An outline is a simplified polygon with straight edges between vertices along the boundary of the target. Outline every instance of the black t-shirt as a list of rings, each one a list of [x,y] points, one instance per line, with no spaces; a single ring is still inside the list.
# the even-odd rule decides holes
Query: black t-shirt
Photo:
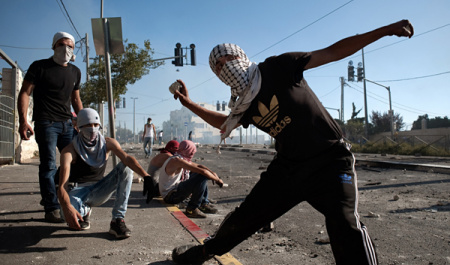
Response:
[[[246,128],[253,123],[257,128],[267,133],[276,139],[276,149],[279,155],[290,160],[301,161],[313,157],[322,153],[342,138],[342,132],[339,126],[329,114],[307,83],[303,77],[304,66],[310,61],[310,53],[295,52],[297,53],[286,53],[278,56],[270,57],[258,65],[261,73],[262,82],[260,91],[239,122]]]
[[[103,178],[107,163],[107,160],[104,164],[104,165],[98,168],[90,166],[81,158],[79,154],[77,154],[76,160],[74,164],[71,165],[71,169],[70,174],[69,181],[72,182],[82,183],[87,182],[98,181],[102,179]]]
[[[36,121],[40,120],[63,121],[71,118],[71,95],[74,90],[78,90],[80,85],[81,75],[79,68],[69,63],[67,67],[64,67],[54,62],[52,58],[34,61],[27,71],[24,79],[29,82],[35,85],[33,92],[34,105],[33,112],[33,120]]]

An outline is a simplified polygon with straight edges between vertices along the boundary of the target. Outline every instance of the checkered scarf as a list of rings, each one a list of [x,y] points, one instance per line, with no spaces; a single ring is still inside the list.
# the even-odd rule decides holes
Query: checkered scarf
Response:
[[[225,122],[221,127],[225,132],[221,136],[222,141],[227,137],[228,137],[250,105],[252,101],[259,92],[261,85],[261,80],[259,68],[256,64],[250,61],[242,49],[234,44],[227,43],[223,44],[220,44],[214,47],[210,54],[209,63],[212,70],[219,78],[223,82],[231,88],[231,97],[228,106],[232,111]],[[216,73],[216,65],[219,58],[226,55],[233,55],[241,58],[229,61],[224,65],[220,73]]]

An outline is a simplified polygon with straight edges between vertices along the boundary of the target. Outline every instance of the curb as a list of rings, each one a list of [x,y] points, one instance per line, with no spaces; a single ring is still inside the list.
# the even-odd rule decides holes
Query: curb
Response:
[[[372,166],[377,167],[388,168],[406,169],[416,171],[429,172],[446,174],[450,174],[450,166],[439,165],[433,164],[428,164],[405,162],[398,162],[383,160],[363,159],[357,158],[355,153],[356,161],[358,163],[362,163],[367,166]],[[259,154],[275,155],[277,153],[276,151],[260,149],[255,149],[232,147],[220,147],[220,150],[244,152]],[[213,149],[217,149],[214,146]]]
[[[184,228],[201,244],[203,244],[204,240],[210,236],[205,232],[190,219],[177,207],[173,205],[165,203],[161,198],[157,198],[166,208],[171,214],[175,219],[177,219]],[[214,259],[222,265],[244,265],[236,259],[229,253],[225,253],[224,255],[220,256],[214,256]]]

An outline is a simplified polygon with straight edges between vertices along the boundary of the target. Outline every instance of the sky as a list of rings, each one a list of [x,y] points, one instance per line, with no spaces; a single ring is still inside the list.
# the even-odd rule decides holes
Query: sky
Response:
[[[389,110],[389,92],[384,86],[391,88],[392,109],[403,118],[405,125],[404,129],[409,130],[419,115],[428,114],[429,118],[450,116],[450,50],[448,46],[450,39],[450,0],[377,0],[317,0],[313,1],[291,0],[246,0],[210,1],[152,0],[103,0],[103,18],[121,17],[123,39],[142,47],[145,40],[150,40],[155,59],[173,56],[175,44],[180,42],[183,48],[195,43],[197,56],[197,66],[175,67],[170,59],[134,84],[129,86],[126,95],[126,108],[118,108],[116,124],[132,129],[135,121],[137,131],[142,130],[147,117],[151,117],[157,128],[162,128],[162,122],[169,120],[170,111],[181,109],[181,105],[169,92],[168,88],[177,78],[186,82],[192,101],[214,104],[218,101],[229,101],[230,89],[216,77],[210,69],[208,62],[209,53],[216,44],[228,42],[238,44],[253,62],[260,63],[268,57],[294,51],[312,51],[324,48],[346,37],[363,33],[408,18],[414,26],[415,36],[411,39],[392,36],[385,37],[365,47],[364,54],[366,78],[382,85],[366,82],[368,114],[374,111],[384,113]],[[66,0],[44,1],[10,0],[0,0],[2,12],[0,19],[0,48],[25,71],[33,61],[52,56],[51,43],[54,34],[59,31],[69,32],[78,41],[88,35],[91,59],[96,55],[92,32],[91,18],[101,18],[101,1],[85,0],[70,1]],[[358,51],[352,56],[305,72],[305,79],[334,118],[338,118],[341,105],[341,90],[340,77],[347,79],[347,67],[350,60],[356,65],[362,61],[362,52]],[[348,82],[344,89],[344,121],[351,118],[353,103],[361,111],[358,117],[364,117],[363,82]],[[86,80],[86,64],[83,60],[84,52],[76,47],[77,58],[74,64],[80,68],[82,73],[82,83]],[[10,67],[0,59],[0,69]]]

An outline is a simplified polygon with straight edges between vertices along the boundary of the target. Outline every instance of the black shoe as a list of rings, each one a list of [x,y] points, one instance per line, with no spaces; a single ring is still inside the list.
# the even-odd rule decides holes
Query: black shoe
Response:
[[[83,217],[83,219],[84,221],[79,220],[79,224],[82,230],[86,230],[90,229],[90,216],[92,212],[92,208],[88,213],[88,214]]]
[[[58,209],[56,209],[50,212],[46,212],[44,217],[45,221],[52,223],[64,223],[64,221],[61,217],[60,210]]]
[[[125,222],[122,218],[118,218],[113,221],[111,221],[109,233],[113,235],[115,235],[116,238],[121,238],[121,239],[130,237],[131,235],[131,231],[126,227]]]
[[[202,245],[184,245],[186,246],[181,246],[174,249],[173,250],[172,255],[172,259],[175,263],[182,264],[202,264],[206,261],[212,258],[214,255],[210,254],[206,254],[204,251],[204,246]]]

